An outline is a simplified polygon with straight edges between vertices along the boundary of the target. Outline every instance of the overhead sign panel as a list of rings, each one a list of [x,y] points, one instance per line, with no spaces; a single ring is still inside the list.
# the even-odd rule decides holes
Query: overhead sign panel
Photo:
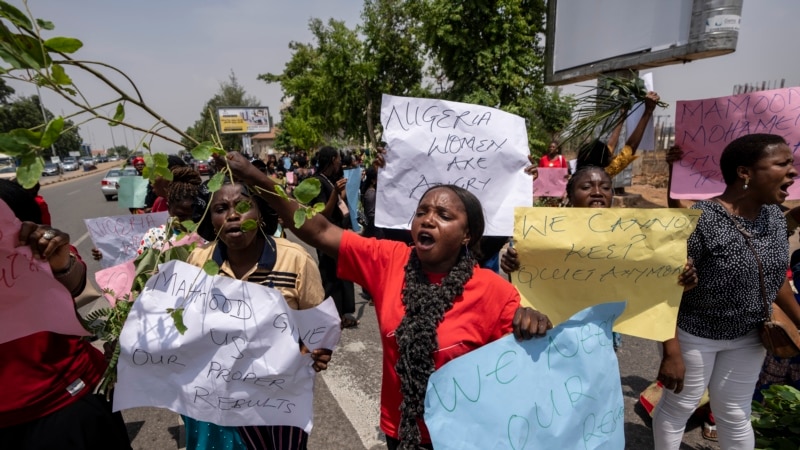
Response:
[[[250,133],[262,133],[271,131],[271,118],[268,107],[222,107],[217,109],[217,114],[221,134]]]

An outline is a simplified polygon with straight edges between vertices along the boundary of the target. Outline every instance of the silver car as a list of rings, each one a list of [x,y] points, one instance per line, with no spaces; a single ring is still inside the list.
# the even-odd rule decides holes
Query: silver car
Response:
[[[79,169],[79,165],[77,160],[73,157],[66,157],[62,159],[61,164],[62,170],[66,172],[67,171],[75,171]]]
[[[123,169],[113,169],[109,171],[101,181],[101,191],[107,201],[111,201],[118,195],[119,182],[119,178],[123,176],[139,176],[138,172],[133,168],[127,168]]]

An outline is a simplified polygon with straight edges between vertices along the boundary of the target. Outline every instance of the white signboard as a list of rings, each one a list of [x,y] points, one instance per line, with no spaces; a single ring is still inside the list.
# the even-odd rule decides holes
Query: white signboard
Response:
[[[414,212],[423,193],[429,188],[438,184],[453,184],[469,190],[481,200],[486,220],[485,236],[509,236],[513,234],[514,207],[531,205],[531,178],[522,171],[529,163],[527,157],[529,151],[524,118],[494,108],[448,101],[383,95],[381,113],[383,137],[387,144],[386,167],[379,171],[376,206],[376,227],[409,229]]]
[[[165,224],[169,216],[168,212],[158,212],[160,213],[135,214],[85,219],[84,220],[94,245],[103,253],[103,259],[99,261],[104,268],[115,266],[126,262],[137,257],[137,252],[144,234],[151,228],[157,227]]]
[[[299,339],[310,349],[336,347],[341,333],[339,316],[331,298],[312,310],[298,311],[290,309],[278,290],[221,276],[208,276],[199,268],[177,261],[172,261],[161,266],[159,274],[151,278],[142,294],[135,302],[120,337],[121,350],[118,366],[118,380],[114,396],[114,410],[146,406],[162,407],[190,417],[224,426],[267,425],[290,425],[310,431],[312,427],[314,372],[310,355],[301,353]],[[184,307],[183,319],[187,329],[183,335],[179,333],[167,309]]]

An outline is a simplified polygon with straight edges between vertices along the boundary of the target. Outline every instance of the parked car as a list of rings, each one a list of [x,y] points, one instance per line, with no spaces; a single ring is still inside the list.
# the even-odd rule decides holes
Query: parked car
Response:
[[[113,169],[109,171],[101,181],[101,191],[107,201],[111,201],[118,195],[119,182],[119,178],[125,176],[138,176],[138,172],[133,168],[127,168],[123,169]]]
[[[119,156],[112,156],[107,159],[111,162],[119,161],[120,160]]]
[[[66,157],[61,160],[61,166],[63,171],[77,171],[80,167],[78,161],[73,157]]]
[[[12,166],[3,166],[0,170],[0,179],[10,179],[16,177],[16,167]]]
[[[45,176],[56,176],[60,174],[61,170],[58,164],[54,163],[45,163],[45,164],[42,171],[42,175]]]
[[[84,171],[88,171],[97,169],[95,160],[91,157],[80,157],[79,162]]]
[[[104,163],[109,162],[109,157],[105,155],[99,155],[95,158],[97,163]]]

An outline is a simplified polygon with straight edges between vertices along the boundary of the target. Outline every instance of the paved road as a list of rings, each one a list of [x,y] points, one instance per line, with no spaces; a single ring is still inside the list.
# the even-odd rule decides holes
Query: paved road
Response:
[[[310,442],[311,449],[378,449],[385,448],[378,426],[381,346],[379,340],[375,315],[370,306],[358,297],[356,312],[362,324],[356,329],[344,330],[342,341],[328,370],[318,377],[315,392],[315,425]],[[99,192],[99,182],[106,170],[43,187],[41,192],[49,204],[55,226],[69,232],[82,255],[89,257],[92,245],[83,222],[84,218],[123,214],[125,210],[118,208],[116,202],[107,202]],[[626,337],[618,354],[625,405],[625,430],[628,450],[652,449],[651,431],[646,413],[636,404],[639,394],[655,376],[659,359],[657,345],[653,342]],[[124,412],[134,448],[147,450],[176,449],[182,446],[180,422],[177,415],[168,411],[152,408],[138,408]],[[699,423],[690,423],[681,448],[685,450],[712,450],[720,447],[700,438]],[[90,278],[101,267],[89,258]],[[103,301],[90,302],[80,310],[84,313]]]

